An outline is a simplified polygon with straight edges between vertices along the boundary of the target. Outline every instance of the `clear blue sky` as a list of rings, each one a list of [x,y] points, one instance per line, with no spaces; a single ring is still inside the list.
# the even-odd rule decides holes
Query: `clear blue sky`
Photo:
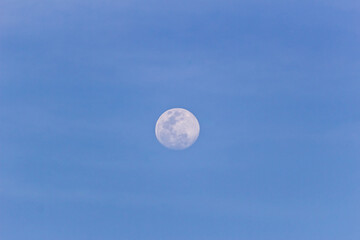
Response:
[[[119,1],[111,0],[33,0],[0,0],[0,240],[278,240],[360,240],[360,4],[358,0],[203,1],[199,0],[170,1],[150,0]],[[157,142],[154,132],[155,122],[162,112],[173,107],[185,108],[196,114],[201,126],[200,138],[192,147],[183,151],[170,151]]]

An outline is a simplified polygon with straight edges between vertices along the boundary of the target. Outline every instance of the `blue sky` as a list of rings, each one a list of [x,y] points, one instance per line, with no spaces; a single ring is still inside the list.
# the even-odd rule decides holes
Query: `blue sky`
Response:
[[[279,1],[188,1],[116,1],[2,0],[0,4],[0,240],[71,239],[82,240],[114,239],[225,240],[360,240],[360,29],[360,4],[356,0]],[[156,120],[166,110],[174,107],[186,108],[196,115],[201,125],[200,137],[192,147],[183,151],[170,151],[157,142],[154,132]]]

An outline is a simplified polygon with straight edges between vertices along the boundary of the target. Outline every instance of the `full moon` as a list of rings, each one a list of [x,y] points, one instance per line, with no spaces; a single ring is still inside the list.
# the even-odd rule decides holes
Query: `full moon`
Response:
[[[156,137],[161,144],[168,148],[176,150],[181,150],[190,147],[197,139],[199,135],[200,129],[199,123],[196,117],[192,113],[185,109],[179,108],[174,108],[166,111],[161,115],[157,121],[156,125],[155,130]]]

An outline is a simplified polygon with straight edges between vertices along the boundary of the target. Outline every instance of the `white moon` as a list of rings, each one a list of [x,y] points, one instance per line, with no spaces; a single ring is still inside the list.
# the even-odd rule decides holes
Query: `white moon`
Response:
[[[197,139],[199,135],[200,129],[199,123],[196,117],[192,113],[185,109],[179,108],[174,108],[168,110],[161,115],[158,120],[156,124],[155,131],[156,136],[159,142],[166,147],[172,149],[179,150],[187,148],[191,146]]]

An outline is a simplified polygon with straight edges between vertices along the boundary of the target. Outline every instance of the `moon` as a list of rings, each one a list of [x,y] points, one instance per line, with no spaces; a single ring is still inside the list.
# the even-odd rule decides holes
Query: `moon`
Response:
[[[185,109],[181,108],[174,108],[166,111],[161,115],[157,121],[156,125],[155,130],[156,137],[161,144],[170,149],[176,150],[180,150],[185,149],[191,146],[197,139],[199,135],[200,131],[200,126],[198,121],[196,117],[189,111]]]

